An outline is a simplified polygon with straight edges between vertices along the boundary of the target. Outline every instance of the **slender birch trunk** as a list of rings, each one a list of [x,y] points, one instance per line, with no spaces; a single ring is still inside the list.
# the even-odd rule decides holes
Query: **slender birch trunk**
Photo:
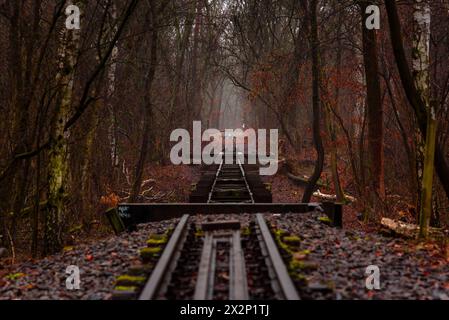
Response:
[[[59,70],[56,79],[60,87],[60,100],[56,107],[53,124],[51,129],[48,168],[48,185],[47,196],[48,200],[45,221],[44,248],[44,254],[50,254],[58,252],[61,248],[62,244],[61,233],[61,224],[64,208],[64,204],[67,192],[68,156],[68,131],[65,131],[65,126],[69,115],[72,102],[76,57],[78,49],[80,37],[80,30],[69,30],[63,25],[60,36],[59,59]],[[68,1],[67,5],[72,4],[72,1]]]
[[[416,87],[425,105],[427,113],[427,129],[424,150],[424,164],[422,182],[420,214],[420,238],[427,238],[432,210],[432,198],[436,136],[436,114],[435,105],[431,102],[429,69],[430,63],[430,5],[422,0],[415,0],[414,9],[414,28],[413,51],[413,74]]]
[[[110,124],[108,132],[110,145],[112,170],[114,179],[115,179],[115,172],[119,165],[118,151],[117,142],[117,127],[116,114],[115,109],[113,103],[113,97],[115,92],[116,80],[117,60],[119,53],[119,49],[117,43],[113,49],[111,55],[109,68],[107,74],[107,78],[108,82],[106,96],[106,106],[109,112],[110,120]],[[112,21],[110,22],[113,27],[111,33],[111,37],[116,34],[118,30],[117,19],[117,9],[113,0],[111,6],[111,17]]]

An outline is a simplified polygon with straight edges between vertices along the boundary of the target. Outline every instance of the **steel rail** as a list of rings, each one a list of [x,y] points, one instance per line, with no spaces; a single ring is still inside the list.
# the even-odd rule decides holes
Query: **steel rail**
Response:
[[[280,299],[287,300],[299,300],[300,298],[293,282],[288,273],[287,268],[279,252],[276,244],[265,221],[262,214],[256,214],[256,223],[259,232],[258,236],[262,247],[262,252],[265,256],[265,260],[270,272],[273,289]]]
[[[159,295],[163,294],[166,289],[170,281],[172,273],[176,267],[177,262],[181,252],[182,248],[187,236],[189,215],[184,215],[181,219],[174,231],[151,275],[140,295],[138,300],[150,300],[157,299]]]
[[[245,172],[244,170],[241,162],[240,159],[236,159],[238,160],[238,164],[240,168],[245,184],[248,191],[251,199],[251,203],[255,203],[255,202],[252,191],[251,190],[249,186],[248,182],[246,178]]]
[[[215,251],[216,245],[212,233],[208,232],[205,236],[198,273],[194,296],[193,299],[196,300],[211,300],[213,296],[213,284],[215,272],[215,263],[216,249]]]
[[[222,161],[221,161],[218,169],[216,173],[214,181],[212,185],[208,196],[208,200],[207,203],[211,203],[212,196],[215,188],[216,182],[217,184],[218,177],[222,169],[222,168],[224,161],[222,157]]]
[[[250,296],[248,286],[244,252],[242,248],[240,227],[224,233],[217,233],[215,229],[220,230],[219,226],[212,225],[210,230],[205,232],[204,239],[193,298],[195,300],[210,300],[214,298],[214,284],[216,271],[217,243],[226,242],[230,244],[229,249],[229,300],[249,300]],[[150,300],[163,298],[172,279],[173,271],[177,268],[178,260],[185,245],[188,232],[188,226],[189,214],[184,214],[177,225],[151,275],[144,287],[138,299],[143,300]],[[299,295],[293,282],[289,275],[285,264],[262,214],[256,213],[256,229],[258,241],[267,266],[272,288],[277,298],[283,300],[300,300]],[[254,199],[247,181],[242,163],[238,160],[238,165],[253,205]],[[210,203],[218,178],[223,170],[223,160],[217,171],[209,196]],[[223,224],[224,230],[234,224]]]
[[[217,242],[228,242],[231,244],[229,254],[229,300],[249,300],[249,295],[247,282],[247,278],[244,255],[241,244],[240,230],[232,230],[232,233],[222,234],[215,234],[212,232],[206,232],[205,237],[198,273],[193,300],[212,300],[214,296],[214,283],[216,268]]]
[[[247,281],[247,277],[244,254],[242,249],[241,242],[240,230],[234,230],[232,236],[231,240],[232,244],[230,255],[230,289],[229,300],[249,300],[249,294]]]

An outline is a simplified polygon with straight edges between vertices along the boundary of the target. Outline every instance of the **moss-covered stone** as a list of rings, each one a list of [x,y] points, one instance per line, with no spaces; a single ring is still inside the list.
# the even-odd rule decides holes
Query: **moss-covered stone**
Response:
[[[148,247],[159,247],[167,243],[167,241],[164,237],[164,239],[151,239],[151,238],[147,240],[147,243]]]
[[[326,224],[332,224],[332,220],[328,217],[326,216],[322,216],[318,218],[318,222],[319,221]]]
[[[302,261],[294,259],[293,258],[290,262],[289,267],[290,270],[296,270],[309,271],[313,271],[318,269],[318,264],[314,263],[315,262]]]
[[[279,248],[286,253],[286,254],[291,255],[293,254],[293,250],[291,249],[290,245],[284,242],[283,240],[284,238],[289,236],[289,235],[285,230],[279,229],[275,229],[273,233],[274,237],[274,239],[276,242]]]
[[[203,237],[204,235],[204,231],[201,229],[197,229],[195,233],[195,237]]]
[[[115,291],[122,292],[127,292],[134,293],[136,292],[138,288],[134,286],[115,286],[114,289]]]
[[[145,284],[146,278],[142,276],[124,275],[122,275],[116,278],[116,286],[121,287],[128,287],[141,286]]]
[[[275,233],[275,236],[280,238],[284,236],[288,235],[288,232],[282,229],[276,229],[274,233]]]
[[[281,241],[290,246],[292,246],[296,247],[300,245],[301,241],[301,239],[297,236],[284,236]]]
[[[167,235],[165,234],[151,234],[149,238],[149,240],[167,240]]]
[[[244,228],[243,228],[241,232],[242,236],[249,236],[251,233],[251,229],[248,227]]]
[[[146,262],[150,261],[154,258],[159,256],[162,250],[162,248],[160,247],[147,247],[149,248],[144,248],[139,251],[140,255],[143,261]]]

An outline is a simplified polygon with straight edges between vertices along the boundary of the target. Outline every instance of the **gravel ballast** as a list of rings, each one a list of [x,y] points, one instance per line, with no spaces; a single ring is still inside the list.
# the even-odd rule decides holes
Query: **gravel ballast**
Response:
[[[303,273],[308,283],[316,288],[321,283],[333,288],[332,299],[449,299],[449,267],[447,261],[414,242],[386,237],[376,234],[332,228],[319,221],[320,213],[302,214],[266,215],[267,220],[277,229],[281,229],[301,238],[300,250],[308,253],[306,261],[317,266]],[[111,298],[116,276],[126,273],[130,266],[139,262],[139,249],[145,247],[145,243],[151,233],[161,233],[176,225],[177,219],[167,221],[140,225],[137,231],[88,244],[66,249],[63,253],[34,262],[27,262],[11,267],[9,273],[0,278],[0,299],[69,299],[98,300]],[[67,290],[66,285],[66,268],[71,265],[79,266],[81,283],[79,290]],[[366,270],[369,265],[378,266],[380,271],[380,290],[366,290],[365,282],[367,277]],[[192,219],[197,223],[216,220],[239,219],[243,226],[247,226],[252,215],[219,215],[217,216],[197,216]]]
[[[130,266],[140,261],[139,249],[143,248],[150,234],[155,233],[163,233],[169,228],[175,226],[178,219],[142,225],[138,226],[138,230],[133,232],[99,241],[93,244],[77,246],[60,254],[52,256],[36,262],[28,262],[12,267],[13,272],[1,279],[0,288],[0,299],[37,299],[41,300],[54,299],[100,300],[111,298],[116,277],[126,272]],[[79,266],[80,274],[80,290],[67,290],[66,285],[66,279],[70,275],[66,273],[66,268],[71,265]]]
[[[378,234],[332,228],[318,221],[320,215],[315,212],[302,215],[290,214],[274,216],[267,214],[267,219],[275,226],[301,238],[300,250],[306,250],[310,252],[306,260],[317,265],[317,269],[307,273],[307,280],[311,283],[327,283],[335,288],[335,299],[449,299],[449,265],[443,258],[432,254],[421,245],[406,240],[386,237]],[[378,266],[380,273],[380,290],[366,290],[367,266]]]

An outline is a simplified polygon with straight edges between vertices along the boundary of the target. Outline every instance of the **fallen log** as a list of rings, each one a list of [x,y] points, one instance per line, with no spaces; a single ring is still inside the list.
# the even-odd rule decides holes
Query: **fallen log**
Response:
[[[313,197],[314,196],[323,200],[328,201],[335,201],[337,200],[337,196],[335,195],[322,193],[319,189],[317,191],[313,193]],[[345,201],[351,203],[351,202],[355,202],[357,200],[355,197],[345,194],[344,197],[345,197]]]
[[[382,218],[381,221],[382,231],[384,234],[406,238],[416,239],[419,234],[419,226],[417,225],[394,220],[389,218]],[[429,227],[429,237],[431,238],[440,239],[445,237],[445,233],[443,229],[439,228]]]

